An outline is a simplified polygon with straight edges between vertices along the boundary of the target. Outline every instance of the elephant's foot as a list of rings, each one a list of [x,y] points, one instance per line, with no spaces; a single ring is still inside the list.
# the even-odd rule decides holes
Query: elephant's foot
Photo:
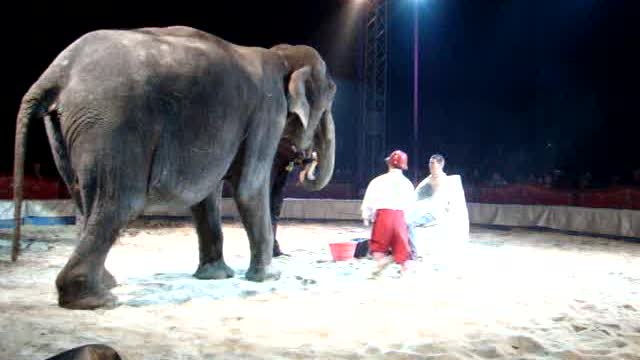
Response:
[[[99,308],[112,309],[116,307],[117,297],[113,295],[110,291],[103,291],[96,294],[84,294],[80,297],[76,298],[68,298],[70,297],[63,298],[59,296],[58,302],[60,307],[77,310],[90,310]]]
[[[106,289],[111,289],[117,286],[117,282],[114,276],[106,269],[104,269],[102,286]]]
[[[71,309],[80,309],[89,310],[99,308],[106,308],[110,309],[115,307],[117,298],[111,293],[107,287],[115,284],[115,279],[106,269],[101,273],[91,273],[83,272],[81,266],[77,266],[72,270],[63,270],[58,276],[56,280],[56,286],[58,293],[58,303],[60,307]]]
[[[245,276],[247,280],[257,282],[261,282],[269,280],[277,280],[280,278],[281,272],[274,267],[273,265],[269,265],[265,267],[256,267],[252,265],[247,271]]]
[[[272,255],[273,258],[283,256],[289,256],[289,255],[282,252],[279,245],[278,241],[276,240],[274,243]]]
[[[197,270],[194,275],[194,277],[204,280],[209,279],[225,279],[233,277],[235,275],[234,270],[229,267],[224,261],[225,260],[220,259],[220,260],[208,263],[200,264]]]

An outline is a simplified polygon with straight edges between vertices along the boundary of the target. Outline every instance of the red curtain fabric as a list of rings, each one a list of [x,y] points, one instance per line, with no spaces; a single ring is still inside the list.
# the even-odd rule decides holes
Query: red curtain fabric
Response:
[[[65,198],[69,197],[66,191],[66,186],[57,180],[53,179],[40,179],[32,177],[25,177],[23,188],[24,199],[52,199]],[[13,182],[11,177],[0,177],[0,199],[13,199]],[[64,188],[63,192],[60,188]]]
[[[600,208],[635,209],[640,209],[640,188],[628,187],[618,187],[606,189],[580,190],[557,190],[534,185],[523,185],[515,184],[499,187],[477,187],[465,189],[465,194],[469,202],[504,204],[547,205],[558,205]]]

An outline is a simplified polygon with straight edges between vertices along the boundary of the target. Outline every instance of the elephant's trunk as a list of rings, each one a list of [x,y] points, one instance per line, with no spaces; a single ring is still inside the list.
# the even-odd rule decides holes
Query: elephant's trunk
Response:
[[[306,177],[305,175],[302,184],[305,189],[311,191],[317,191],[323,189],[331,179],[334,171],[335,155],[335,131],[334,122],[330,110],[326,110],[319,126],[320,128],[315,137],[314,146],[318,156],[318,163],[314,173],[312,168]]]

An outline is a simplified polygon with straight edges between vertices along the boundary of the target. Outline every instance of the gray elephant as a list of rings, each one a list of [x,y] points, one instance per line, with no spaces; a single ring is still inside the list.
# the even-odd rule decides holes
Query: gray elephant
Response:
[[[207,33],[188,27],[93,31],[81,37],[62,52],[23,97],[17,119],[15,154],[15,179],[16,225],[13,260],[17,259],[26,135],[30,120],[43,119],[57,168],[68,187],[80,214],[81,227],[80,242],[56,280],[59,306],[73,309],[88,309],[113,306],[115,299],[109,289],[115,286],[115,280],[104,266],[107,255],[120,230],[150,205],[166,203],[191,209],[199,241],[200,261],[194,276],[200,279],[224,279],[235,274],[224,262],[220,210],[223,181],[227,180],[232,184],[235,200],[250,243],[251,257],[246,279],[256,281],[279,278],[279,272],[271,265],[273,241],[269,212],[269,178],[278,142],[288,141],[300,151],[318,153],[318,175],[302,184],[309,190],[321,190],[332,177],[335,154],[335,132],[331,110],[336,88],[319,53],[309,46],[278,45],[270,49],[238,46]]]

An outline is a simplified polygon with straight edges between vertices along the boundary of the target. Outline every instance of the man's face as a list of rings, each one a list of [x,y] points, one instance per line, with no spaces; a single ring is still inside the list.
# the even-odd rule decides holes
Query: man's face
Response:
[[[431,174],[439,174],[442,172],[442,168],[443,168],[442,164],[438,162],[438,161],[434,159],[430,159],[429,164],[429,169]]]

